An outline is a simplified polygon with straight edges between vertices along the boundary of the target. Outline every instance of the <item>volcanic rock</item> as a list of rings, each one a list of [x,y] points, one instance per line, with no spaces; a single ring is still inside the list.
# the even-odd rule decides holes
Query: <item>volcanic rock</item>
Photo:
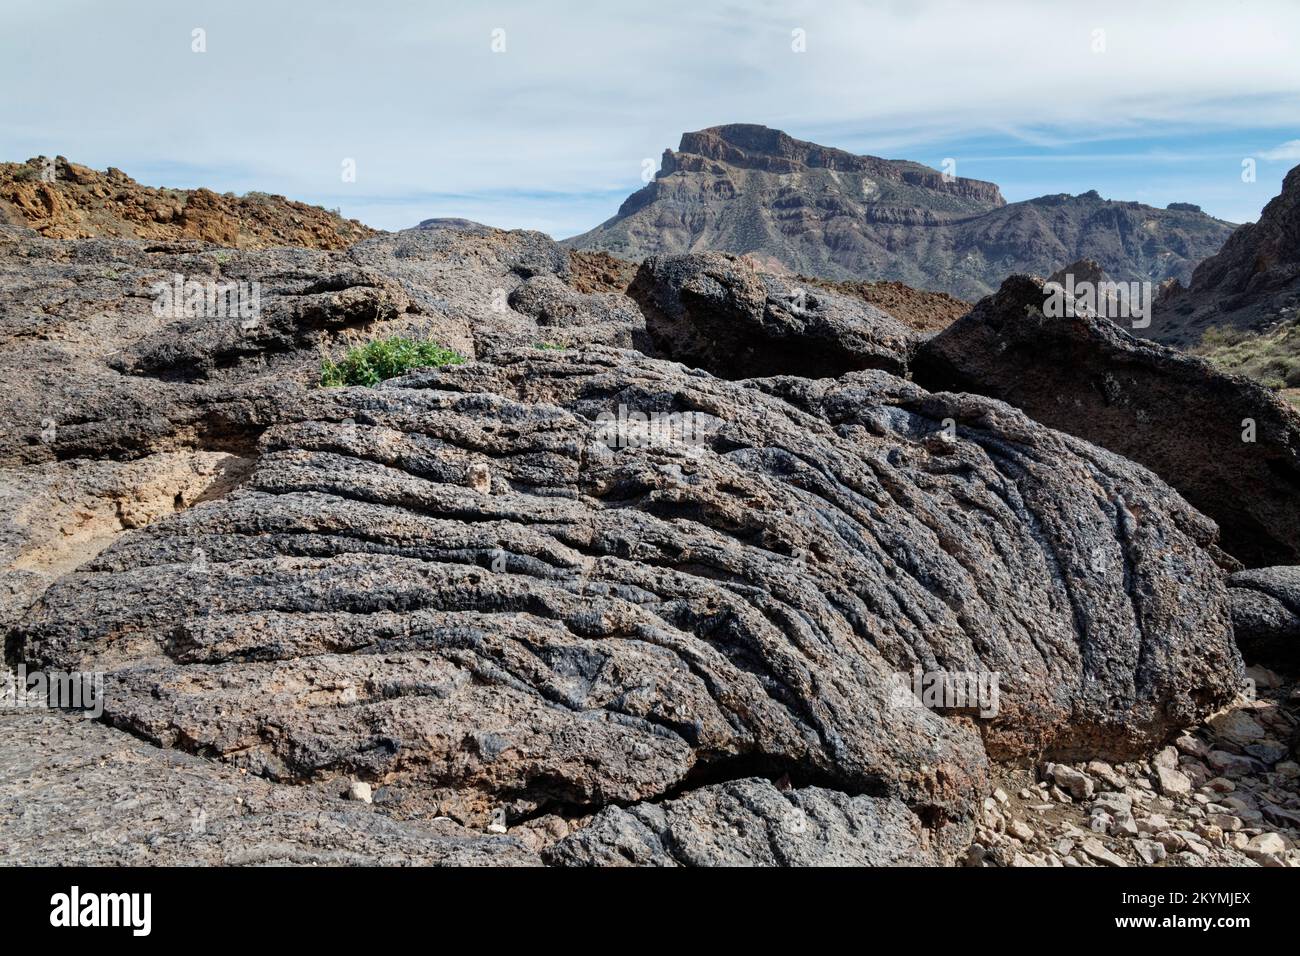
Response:
[[[1197,343],[1207,329],[1216,327],[1257,333],[1279,323],[1300,321],[1300,165],[1286,175],[1280,194],[1266,205],[1257,222],[1239,226],[1226,240],[1220,250],[1199,263],[1185,288],[1179,287],[1158,301],[1154,320],[1144,335],[1165,343],[1188,347]]]
[[[781,792],[769,781],[758,777],[698,789],[680,798],[625,809],[615,806],[601,811],[588,825],[560,842],[543,856],[551,865],[652,866],[869,866],[936,865],[941,858],[927,848],[928,834],[917,818],[899,800],[846,795],[841,792],[812,787]]]
[[[717,253],[700,253],[683,256],[655,257],[644,262],[629,293],[641,302],[650,336],[660,353],[728,378],[786,374],[817,377],[870,368],[904,374],[915,345],[915,334],[891,316],[861,301],[824,290],[799,288],[784,278],[760,271],[744,259]]]
[[[296,246],[321,249],[340,249],[377,232],[359,222],[313,206],[262,193],[220,195],[208,190],[157,189],[141,185],[114,167],[102,173],[58,158],[37,157],[22,164],[0,163],[0,221],[27,225],[40,234],[54,240],[102,237],[135,238],[153,241],[199,240],[217,245],[252,249],[276,246]]]
[[[1151,468],[1195,506],[1220,524],[1223,549],[1250,567],[1300,561],[1300,416],[1266,389],[1243,378],[1221,374],[1200,360],[1134,337],[1111,322],[1078,309],[1056,319],[1043,314],[1045,291],[1038,280],[1016,275],[963,318],[922,345],[914,362],[916,380],[929,388],[975,391],[1011,403],[1045,424],[1084,438]]]
[[[0,711],[0,863],[9,866],[353,866],[536,866],[542,862],[518,837],[490,837],[448,820],[410,821],[311,787],[277,784],[225,764],[174,750],[162,750],[105,725],[46,711],[20,712]]]
[[[223,824],[221,843],[175,852],[207,860],[389,862],[395,842],[424,862],[608,862],[620,856],[665,862],[952,862],[971,844],[993,760],[1136,760],[1236,696],[1242,679],[1211,522],[1145,468],[978,395],[933,393],[870,363],[901,371],[912,339],[856,302],[809,291],[805,316],[780,315],[786,287],[735,262],[643,270],[666,306],[716,306],[715,321],[776,323],[795,368],[813,373],[808,340],[847,362],[839,379],[786,375],[738,381],[607,344],[614,335],[636,341],[639,310],[611,294],[573,289],[569,255],[544,236],[465,227],[382,235],[341,250],[218,250],[198,242],[57,241],[21,233],[0,237],[0,352],[8,430],[0,443],[7,538],[6,660],[38,668],[104,673],[103,722],[83,737],[61,724],[69,753],[129,739],[136,786],[115,770],[98,779],[141,802],[110,831],[131,840],[157,818],[148,792],[183,762],[192,792],[272,800],[274,813]],[[470,361],[364,388],[319,388],[320,351],[395,332],[449,344]],[[175,277],[260,283],[257,320],[158,311],[154,287]],[[34,742],[52,725],[5,717],[15,768],[0,784],[46,772]],[[925,677],[993,678],[993,700],[916,698]],[[35,824],[65,812],[44,803],[31,817],[0,814],[0,843],[30,859]],[[104,797],[59,788],[48,799],[81,815],[102,812]],[[85,546],[54,547],[87,514]],[[341,799],[354,783],[371,786],[373,805]],[[331,828],[328,837],[302,833],[312,811]],[[710,813],[733,829],[706,829]]]
[[[1240,571],[1229,578],[1229,591],[1234,629],[1238,644],[1247,660],[1294,673],[1300,669],[1300,567],[1284,566]]]
[[[566,346],[592,341],[626,345],[644,339],[644,323],[634,303],[622,297],[583,295],[563,288],[569,256],[544,235],[522,232],[425,230],[381,236],[336,252],[305,249],[227,250],[196,242],[159,243],[98,239],[71,242],[46,239],[27,229],[0,230],[0,408],[0,516],[0,626],[8,624],[57,576],[93,556],[118,533],[232,488],[247,473],[259,434],[319,379],[322,352],[338,357],[357,340],[394,335],[431,339],[472,359],[504,347]],[[257,287],[256,309],[248,314],[202,308],[192,315],[159,306],[176,285]],[[537,310],[540,320],[511,307],[511,296],[524,282],[546,279],[551,296],[571,312]],[[514,300],[527,309],[528,294]]]
[[[736,384],[630,352],[594,348],[555,354],[532,349],[397,380],[377,389],[304,390],[259,439],[256,468],[235,491],[132,531],[48,590],[15,630],[14,657],[57,668],[106,671],[105,720],[160,746],[209,755],[275,781],[304,783],[338,776],[382,783],[409,813],[437,811],[475,827],[503,804],[512,823],[546,812],[586,815],[757,775],[904,804],[931,833],[920,844],[948,859],[969,841],[972,809],[985,785],[985,754],[1123,757],[1140,753],[1235,694],[1240,678],[1223,585],[1207,550],[1214,528],[1152,475],[1106,452],[1039,426],[1007,406],[975,396],[933,395],[879,370],[815,382],[791,377]],[[911,671],[997,672],[1000,697],[995,715],[931,711],[898,689]],[[619,407],[695,417],[693,428],[644,445],[608,428],[603,414]],[[490,462],[495,494],[484,498],[463,485],[467,465]],[[893,809],[854,810],[896,820]]]

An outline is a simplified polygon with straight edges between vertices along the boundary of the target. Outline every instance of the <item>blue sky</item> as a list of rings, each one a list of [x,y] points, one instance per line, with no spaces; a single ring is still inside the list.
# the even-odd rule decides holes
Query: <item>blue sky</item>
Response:
[[[658,0],[649,4],[547,0],[472,3],[327,0],[296,4],[248,0],[139,0],[110,4],[81,0],[5,0],[0,9],[0,78],[7,97],[0,115],[0,160],[56,153],[95,167],[119,166],[145,184],[275,192],[331,207],[381,228],[400,228],[433,216],[462,216],[504,227],[535,227],[562,238],[608,218],[641,182],[642,167],[687,131],[725,122],[760,122],[826,145],[936,165],[951,156],[960,175],[997,181],[1008,200],[1095,189],[1109,198],[1193,202],[1232,222],[1253,220],[1300,157],[1300,4],[1290,0],[1250,3],[987,0],[981,3],[761,0]],[[1244,158],[1256,160],[1256,182],[1241,181]],[[356,181],[344,182],[341,167],[349,158],[356,163]],[[204,30],[205,52],[194,52],[194,30]]]

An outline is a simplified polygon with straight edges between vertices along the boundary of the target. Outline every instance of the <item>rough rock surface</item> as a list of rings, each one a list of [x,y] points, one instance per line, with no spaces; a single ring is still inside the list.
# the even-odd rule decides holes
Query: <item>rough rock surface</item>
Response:
[[[209,492],[216,497],[244,472],[260,433],[319,376],[321,349],[337,356],[354,340],[396,334],[434,339],[470,358],[489,357],[494,349],[593,342],[630,346],[644,339],[644,323],[631,300],[567,290],[568,255],[544,235],[475,228],[457,233],[424,229],[378,237],[338,252],[301,249],[227,250],[196,242],[148,244],[121,240],[55,241],[17,227],[0,232],[0,410],[5,426],[0,432],[0,623],[11,623],[51,579],[93,555],[118,532],[190,504]],[[178,276],[191,283],[259,285],[259,309],[251,321],[239,314],[175,314],[155,309],[157,284],[171,286]],[[591,312],[587,325],[573,316]]]
[[[249,461],[229,453],[184,450],[154,454],[127,461],[77,459],[18,467],[0,467],[0,582],[0,631],[13,624],[19,614],[33,603],[53,580],[93,557],[123,531],[143,525],[209,497],[216,497],[237,484],[249,467]]]
[[[966,852],[990,783],[991,759],[1136,760],[1235,696],[1242,678],[1211,523],[1145,469],[982,396],[931,393],[882,369],[733,381],[620,347],[645,335],[633,306],[616,295],[573,288],[568,254],[544,236],[459,226],[376,237],[340,251],[277,249],[258,253],[116,240],[52,241],[15,229],[0,235],[0,355],[7,429],[0,444],[6,526],[7,660],[33,667],[105,671],[104,725],[3,715],[11,771],[0,793],[31,795],[33,806],[0,812],[0,840],[13,860],[35,860],[42,831],[72,843],[70,814],[106,814],[109,793],[124,807],[102,861],[141,860],[140,836],[160,834],[158,860],[391,861],[394,842],[426,862],[608,862],[621,858],[683,862],[947,862]],[[319,350],[395,331],[439,339],[473,361],[367,388],[317,388]],[[257,318],[156,315],[151,286],[175,276],[261,283]],[[183,758],[188,782],[173,790],[263,802],[218,816],[223,836],[211,845],[169,836],[183,811],[157,808],[146,791]],[[902,685],[913,674],[998,674],[996,707],[923,706]],[[114,767],[99,791],[39,788],[64,747]],[[866,352],[842,305],[828,295],[810,323]],[[304,830],[311,809],[324,814],[326,832]],[[732,829],[707,829],[710,812]]]
[[[313,383],[319,374],[320,348],[337,354],[352,338],[397,334],[432,338],[472,359],[489,357],[494,349],[539,345],[549,336],[563,344],[631,340],[640,320],[632,306],[546,285],[550,299],[519,292],[515,299],[541,318],[511,308],[510,297],[530,278],[568,279],[568,255],[542,234],[481,229],[473,232],[413,231],[378,237],[334,253],[302,249],[220,250],[198,243],[148,245],[117,240],[58,242],[20,234],[0,239],[0,374],[23,387],[6,390],[1,400],[7,426],[0,440],[0,462],[32,462],[71,458],[83,453],[122,458],[194,443],[194,418],[208,415],[214,402],[230,402],[240,387],[264,386],[268,393]],[[177,275],[189,282],[260,285],[260,309],[250,322],[238,315],[172,315],[155,309],[157,284],[169,285]],[[581,330],[571,316],[579,308],[605,309],[611,329],[594,320]],[[231,432],[266,422],[226,422]],[[238,437],[207,436],[208,443]]]
[[[729,379],[784,374],[819,377],[872,367],[905,374],[916,336],[895,318],[860,300],[824,290],[799,287],[786,278],[756,270],[749,260],[720,253],[699,253],[682,256],[654,257],[643,263],[629,293],[641,302],[650,336],[659,352]]]
[[[913,330],[922,333],[933,333],[941,330],[970,311],[973,304],[942,292],[932,292],[916,289],[897,281],[833,281],[799,276],[793,282],[804,287],[824,288],[837,293],[858,298],[872,306],[886,312]]]
[[[644,318],[636,303],[626,295],[610,293],[581,294],[555,275],[540,275],[529,278],[510,295],[508,301],[511,309],[537,321],[538,333],[546,338],[544,345],[566,347],[576,345],[601,344],[619,347],[635,347],[647,353],[651,348]]]
[[[919,290],[895,281],[834,281],[803,275],[786,275],[785,282],[790,288],[821,289],[860,300],[887,313],[912,330],[923,333],[937,332],[969,311],[972,304],[944,293]],[[583,251],[572,248],[569,252],[573,286],[583,293],[602,292],[628,293],[638,272],[639,264],[621,259],[601,251]],[[763,269],[783,274],[787,269]]]
[[[1247,659],[1292,672],[1300,672],[1300,566],[1283,566],[1246,570],[1232,575],[1228,581],[1232,618],[1237,641]]]
[[[585,251],[570,249],[569,255],[573,286],[582,293],[605,292],[626,293],[635,277],[640,263],[620,259],[602,251]]]
[[[1052,319],[1043,314],[1044,292],[1039,280],[1016,275],[959,321],[923,344],[914,362],[916,379],[931,389],[971,390],[1009,402],[1043,423],[1091,441],[1149,467],[1221,526],[1223,549],[1249,566],[1300,562],[1300,415],[1259,384],[1217,372],[1203,361],[1133,337],[1113,323],[1077,309],[1074,314]],[[1253,423],[1253,441],[1246,440],[1249,421]]]
[[[0,220],[26,226],[51,239],[74,239],[98,237],[134,238],[155,241],[199,240],[223,246],[246,248],[297,246],[322,249],[341,249],[377,231],[333,212],[278,196],[259,193],[221,195],[208,190],[159,189],[143,186],[115,167],[102,173],[60,158],[37,157],[24,163],[0,163]]]
[[[840,281],[890,280],[972,301],[993,291],[1008,274],[1025,272],[1045,275],[1083,258],[1096,259],[1111,276],[1126,281],[1189,280],[1196,263],[1218,251],[1235,227],[1179,202],[1165,209],[1101,198],[1095,191],[1076,196],[1060,194],[1006,205],[996,185],[941,173],[922,164],[857,155],[804,142],[759,125],[733,124],[684,134],[678,151],[667,150],[655,179],[627,199],[612,219],[564,243],[574,249],[604,251],[632,260],[706,250],[752,255],[768,268]]]
[[[12,656],[53,668],[108,671],[105,719],[159,745],[212,756],[281,782],[359,777],[403,815],[443,814],[480,827],[502,806],[511,824],[547,813],[583,814],[760,773],[851,795],[898,799],[933,830],[935,852],[950,854],[968,839],[973,800],[985,783],[985,754],[1136,755],[1235,693],[1240,677],[1220,575],[1206,550],[1214,528],[1147,472],[981,397],[933,395],[878,370],[819,382],[790,378],[740,385],[622,351],[592,350],[551,355],[534,351],[408,377],[381,388],[306,391],[261,438],[256,469],[235,492],[133,531],[50,589],[21,623]],[[988,721],[897,705],[891,674],[921,670],[1000,673],[1000,707]],[[685,441],[600,418],[618,407],[699,414]],[[491,495],[464,487],[469,465],[491,462]],[[945,417],[956,422],[954,441],[938,435]]]
[[[527,844],[541,844],[538,836],[522,829],[507,837],[467,830],[450,820],[406,821],[344,801],[335,787],[299,787],[276,784],[229,766],[173,750],[162,750],[101,724],[48,711],[0,714],[0,865],[44,866],[195,865],[529,866],[541,862]]]
[[[624,809],[616,806],[601,811],[591,822],[546,852],[546,861],[554,865],[647,866],[859,866],[936,865],[942,858],[927,848],[929,836],[919,820],[898,800],[848,795],[816,787],[782,790],[766,779],[752,778],[700,789],[676,799]]]
[[[1154,321],[1144,334],[1161,342],[1185,347],[1196,344],[1208,328],[1217,327],[1259,333],[1274,325],[1300,320],[1300,165],[1286,175],[1280,194],[1267,204],[1256,223],[1243,224],[1228,237],[1221,249],[1198,264],[1186,288],[1178,287],[1158,301]]]

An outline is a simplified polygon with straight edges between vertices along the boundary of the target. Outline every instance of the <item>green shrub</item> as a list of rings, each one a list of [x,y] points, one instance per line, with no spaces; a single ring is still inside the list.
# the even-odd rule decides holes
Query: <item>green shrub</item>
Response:
[[[1199,344],[1191,350],[1224,371],[1244,375],[1272,389],[1294,388],[1300,386],[1300,322],[1293,321],[1276,327],[1262,334],[1215,328],[1208,329]]]
[[[1247,333],[1240,330],[1215,326],[1207,329],[1203,334],[1200,344],[1201,349],[1209,351],[1232,347],[1248,340],[1251,336]]]
[[[418,341],[398,336],[374,340],[352,348],[338,363],[327,357],[322,360],[320,382],[322,386],[335,387],[352,385],[372,386],[416,369],[462,364],[466,359],[455,351],[445,348],[432,341]]]

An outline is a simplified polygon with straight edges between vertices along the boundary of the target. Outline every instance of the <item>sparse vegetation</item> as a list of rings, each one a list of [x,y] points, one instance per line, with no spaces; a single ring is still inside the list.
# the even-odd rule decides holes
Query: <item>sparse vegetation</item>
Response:
[[[1300,405],[1300,367],[1300,321],[1293,321],[1261,334],[1215,327],[1208,329],[1192,352],[1206,359],[1221,370],[1251,378],[1270,388],[1281,391],[1294,404]]]
[[[320,383],[324,387],[359,386],[373,386],[381,382],[420,368],[432,368],[461,364],[466,360],[463,356],[432,341],[420,341],[397,336],[372,341],[353,347],[338,363],[327,357],[322,360]]]

